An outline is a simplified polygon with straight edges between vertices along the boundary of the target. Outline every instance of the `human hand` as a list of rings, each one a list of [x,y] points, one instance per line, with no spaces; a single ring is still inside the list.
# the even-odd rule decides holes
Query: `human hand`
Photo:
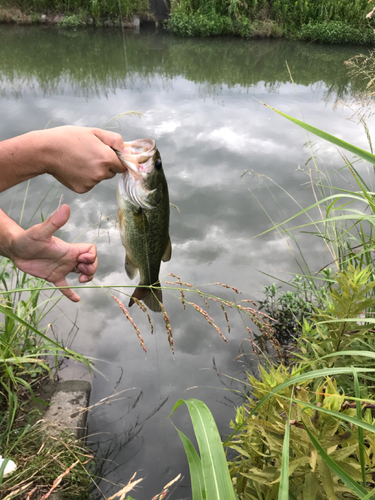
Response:
[[[64,205],[45,221],[26,230],[19,230],[14,236],[10,245],[11,257],[15,264],[20,270],[37,277],[45,279],[58,287],[67,286],[66,275],[74,270],[80,275],[79,282],[84,283],[92,280],[97,268],[97,260],[96,245],[87,243],[70,244],[52,235],[66,223],[70,215],[70,209],[68,205]],[[71,289],[65,288],[60,291],[73,302],[78,302],[81,298]]]
[[[44,151],[45,172],[51,174],[60,182],[77,193],[83,193],[88,191],[103,180],[112,178],[118,173],[123,173],[127,167],[119,160],[113,149],[123,151],[125,145],[120,134],[95,128],[71,126],[63,126],[31,133],[41,135],[46,144]]]

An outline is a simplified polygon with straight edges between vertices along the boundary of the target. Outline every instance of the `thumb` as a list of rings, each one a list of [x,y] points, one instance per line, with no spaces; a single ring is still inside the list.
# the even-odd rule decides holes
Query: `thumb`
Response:
[[[125,144],[123,140],[121,135],[115,132],[105,130],[101,129],[94,129],[94,135],[103,142],[103,143],[112,148],[121,151],[123,151]]]
[[[68,205],[64,204],[54,213],[46,220],[42,223],[37,225],[39,239],[47,239],[53,235],[56,231],[65,225],[68,220],[70,216],[70,208]]]

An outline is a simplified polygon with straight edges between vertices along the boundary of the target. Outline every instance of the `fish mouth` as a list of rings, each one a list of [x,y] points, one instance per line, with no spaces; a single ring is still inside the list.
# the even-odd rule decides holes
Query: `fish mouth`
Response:
[[[153,167],[153,157],[156,152],[156,141],[150,138],[145,139],[139,139],[125,144],[125,148],[122,152],[114,150],[121,161],[126,165],[129,170],[137,180],[151,172]]]
[[[144,209],[153,209],[154,207],[149,202],[147,197],[155,191],[146,189],[143,179],[152,172],[154,165],[153,157],[157,151],[155,140],[148,138],[146,139],[139,139],[125,144],[125,149],[121,152],[114,150],[121,161],[126,165],[127,169],[122,175],[119,184],[120,193],[127,196],[133,204]]]

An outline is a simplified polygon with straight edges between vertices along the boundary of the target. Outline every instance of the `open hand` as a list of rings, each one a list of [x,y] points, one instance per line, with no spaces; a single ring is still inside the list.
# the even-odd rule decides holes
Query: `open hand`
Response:
[[[79,274],[79,282],[84,283],[92,280],[97,268],[97,253],[95,244],[85,243],[70,244],[54,236],[55,232],[67,223],[70,215],[70,209],[68,205],[64,205],[45,221],[17,234],[11,244],[12,259],[17,267],[22,271],[37,277],[45,279],[58,287],[68,286],[66,279],[67,274],[73,271]],[[74,302],[78,302],[80,298],[71,288],[60,289],[64,295]]]

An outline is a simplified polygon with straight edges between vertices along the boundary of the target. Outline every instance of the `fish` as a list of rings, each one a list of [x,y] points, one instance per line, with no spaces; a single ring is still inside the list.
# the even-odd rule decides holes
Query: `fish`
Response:
[[[152,311],[161,313],[162,293],[160,287],[159,274],[161,261],[167,262],[171,259],[172,248],[169,233],[170,206],[167,181],[164,173],[160,154],[153,139],[147,138],[126,143],[123,152],[115,151],[122,162],[127,166],[127,170],[122,174],[117,187],[118,216],[121,241],[125,249],[125,270],[129,278],[133,281],[139,272],[140,280],[129,301],[129,307],[133,305],[136,299],[141,300]]]

